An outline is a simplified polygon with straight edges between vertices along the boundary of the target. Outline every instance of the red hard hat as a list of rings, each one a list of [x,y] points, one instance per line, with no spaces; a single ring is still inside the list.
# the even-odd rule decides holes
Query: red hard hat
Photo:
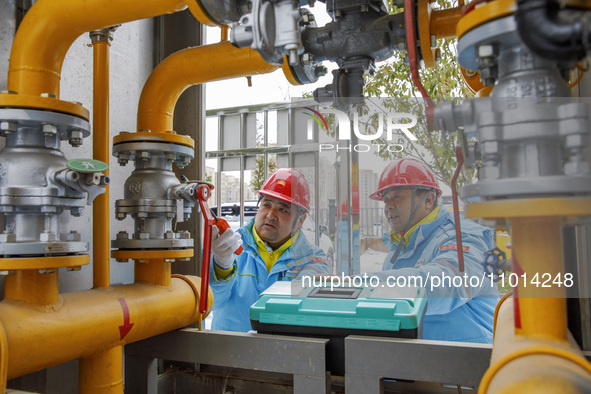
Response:
[[[369,196],[373,200],[382,200],[382,195],[387,189],[399,187],[407,187],[430,188],[436,190],[437,197],[440,197],[442,193],[437,180],[431,169],[425,163],[413,158],[403,158],[391,162],[384,170],[381,175],[378,185],[378,190]]]
[[[295,204],[309,212],[310,191],[308,183],[302,173],[295,169],[283,168],[277,170],[267,179],[258,193],[279,199],[291,203]]]

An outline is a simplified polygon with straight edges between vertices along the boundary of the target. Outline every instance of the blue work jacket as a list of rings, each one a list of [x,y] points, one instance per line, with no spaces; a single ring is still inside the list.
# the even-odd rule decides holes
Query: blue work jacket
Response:
[[[398,243],[392,243],[388,233],[382,239],[391,251],[384,261],[383,270],[379,275],[381,280],[386,280],[388,276],[420,279],[427,290],[428,298],[427,310],[423,325],[423,334],[425,339],[484,343],[492,343],[493,319],[495,307],[499,299],[497,284],[493,282],[485,275],[483,263],[485,258],[485,253],[493,247],[494,230],[477,224],[465,218],[460,221],[464,256],[464,273],[459,272],[456,235],[453,216],[442,207],[434,221],[419,225],[413,234],[407,246],[403,248],[394,265],[390,262]]]
[[[303,233],[300,232],[294,244],[287,248],[275,263],[269,273],[265,262],[259,254],[257,245],[252,232],[254,219],[236,231],[242,235],[244,251],[236,257],[231,274],[225,279],[217,279],[212,263],[210,274],[210,284],[214,297],[212,329],[216,330],[239,331],[246,332],[251,330],[249,310],[251,305],[257,301],[261,293],[278,280],[289,281],[308,275],[323,274],[329,273],[329,268],[326,262],[326,254],[322,249],[308,242]]]

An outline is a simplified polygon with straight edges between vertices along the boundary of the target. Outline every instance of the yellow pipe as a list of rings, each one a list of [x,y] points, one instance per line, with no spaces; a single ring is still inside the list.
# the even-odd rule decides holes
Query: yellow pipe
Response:
[[[456,36],[456,27],[459,21],[462,17],[462,7],[456,7],[452,8],[439,10],[435,9],[431,14],[430,21],[430,33],[436,35],[437,40]]]
[[[13,274],[5,276],[5,290],[4,299],[24,302],[39,307],[50,307],[59,302],[59,293],[58,270],[51,270],[47,273],[39,273],[39,269],[25,269],[18,270]]]
[[[240,49],[235,47],[228,42],[221,42],[215,44],[185,49],[172,54],[161,62],[151,74],[145,84],[140,97],[138,111],[138,130],[146,129],[159,133],[173,130],[173,117],[174,109],[179,97],[188,87],[202,83],[256,74],[270,73],[279,67],[265,62],[256,51],[249,48]]]
[[[100,33],[95,32],[98,37],[93,39],[93,158],[109,164],[109,149],[110,145],[109,132],[109,35],[108,29]],[[106,192],[95,199],[93,203],[93,288],[108,287],[110,283],[110,242],[109,219],[109,186],[105,185]],[[107,169],[105,175],[110,175]]]
[[[13,43],[10,59],[8,77],[8,89],[24,95],[38,96],[42,93],[49,93],[59,97],[59,86],[61,69],[66,53],[77,37],[86,32],[123,23],[180,11],[186,7],[184,0],[51,0],[38,0],[27,13],[18,30]]]
[[[163,259],[150,259],[143,262],[138,262],[136,259],[134,272],[135,278],[135,282],[151,283],[160,286],[166,287],[170,286],[172,273],[171,266],[171,262]]]
[[[513,257],[513,274],[519,277],[516,293],[516,334],[526,336],[543,338],[556,341],[566,341],[567,335],[566,288],[562,285],[558,286],[552,282],[557,277],[564,279],[563,249],[562,244],[561,217],[540,217],[538,218],[511,218]]]
[[[514,328],[514,299],[509,298],[500,307],[495,326],[495,336],[490,367],[485,374],[479,386],[479,393],[551,393],[555,392],[566,393],[576,393],[585,392],[591,385],[591,364],[582,356],[571,337],[568,342],[559,343],[516,335]]]
[[[5,331],[3,326],[0,321],[0,393],[5,393],[6,389],[7,376],[8,364],[8,358],[7,339]]]
[[[116,346],[107,350],[79,360],[79,394],[100,394],[123,393],[123,346]]]
[[[199,296],[194,289],[200,289],[200,278],[189,276],[184,279],[173,278],[169,288],[141,283],[62,294],[63,304],[48,312],[31,307],[18,301],[6,300],[0,303],[0,321],[4,326],[10,351],[8,355],[8,379],[20,376],[76,359],[94,357],[101,352],[192,324],[198,321],[199,316],[198,305]],[[189,285],[185,280],[190,280],[194,286]],[[212,302],[207,307],[211,311]],[[210,292],[209,299],[213,299]]]

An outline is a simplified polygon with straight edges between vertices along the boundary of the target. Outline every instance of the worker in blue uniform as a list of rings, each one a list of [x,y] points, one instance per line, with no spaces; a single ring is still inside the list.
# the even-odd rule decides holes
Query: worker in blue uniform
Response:
[[[329,272],[325,252],[308,241],[300,230],[309,210],[310,193],[308,184],[303,174],[295,169],[282,168],[276,171],[267,179],[259,192],[259,208],[255,217],[235,233],[228,229],[222,233],[214,226],[212,232],[212,246],[213,262],[210,275],[210,285],[214,295],[212,329],[248,332],[251,328],[249,313],[250,306],[256,302],[263,291],[277,281],[290,281],[306,275],[325,274]],[[244,250],[237,256],[235,252],[242,245]]]
[[[376,274],[382,281],[397,277],[414,278],[415,283],[423,283],[428,295],[427,309],[423,324],[423,334],[425,339],[487,343],[492,343],[493,315],[499,297],[497,287],[484,272],[485,253],[493,247],[494,229],[479,225],[467,219],[460,220],[465,272],[460,272],[457,252],[458,246],[453,215],[436,203],[442,192],[435,176],[427,165],[416,159],[404,158],[392,162],[385,168],[378,182],[378,190],[369,197],[384,202],[384,213],[392,230],[382,238],[390,250],[383,264],[383,271]]]

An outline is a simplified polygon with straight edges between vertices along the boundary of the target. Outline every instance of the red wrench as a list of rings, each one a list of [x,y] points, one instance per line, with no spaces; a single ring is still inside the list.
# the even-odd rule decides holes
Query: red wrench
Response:
[[[202,269],[201,278],[201,294],[199,306],[200,313],[205,313],[207,309],[209,285],[211,254],[212,228],[213,225],[217,226],[221,233],[225,232],[230,227],[225,219],[212,216],[212,212],[207,203],[214,185],[207,183],[203,183],[198,186],[196,195],[205,221],[204,229],[203,244]],[[239,254],[244,250],[241,245],[234,253]]]

